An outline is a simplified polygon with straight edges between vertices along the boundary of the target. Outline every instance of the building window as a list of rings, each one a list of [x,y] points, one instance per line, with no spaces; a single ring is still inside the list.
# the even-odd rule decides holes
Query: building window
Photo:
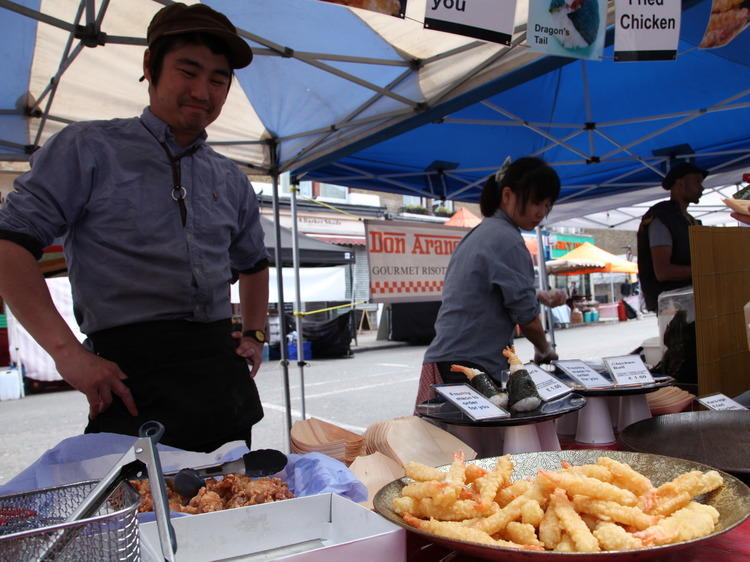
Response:
[[[318,189],[319,193],[318,198],[322,200],[344,202],[348,201],[348,187],[333,184],[323,183],[318,183]]]
[[[403,206],[408,207],[425,206],[426,202],[426,199],[418,196],[407,195],[403,195]]]
[[[290,175],[288,172],[281,174],[279,184],[279,197],[291,197],[291,192],[290,190],[291,186]],[[312,181],[303,181],[299,183],[299,189],[298,196],[301,195],[308,197],[313,197]]]

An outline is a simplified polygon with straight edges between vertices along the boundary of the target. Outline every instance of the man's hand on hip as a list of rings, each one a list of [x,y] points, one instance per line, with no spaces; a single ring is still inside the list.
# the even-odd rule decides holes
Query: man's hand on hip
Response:
[[[251,377],[255,377],[259,369],[262,359],[263,343],[249,337],[243,337],[242,332],[236,331],[232,333],[232,337],[239,340],[238,345],[235,352],[242,357],[244,357],[251,366]]]
[[[136,416],[138,412],[130,390],[123,382],[127,377],[115,363],[97,356],[81,347],[63,359],[57,359],[56,366],[58,371],[64,380],[77,390],[85,394],[89,403],[90,410],[89,414],[92,419],[104,411],[111,405],[114,395],[120,398],[131,415]]]

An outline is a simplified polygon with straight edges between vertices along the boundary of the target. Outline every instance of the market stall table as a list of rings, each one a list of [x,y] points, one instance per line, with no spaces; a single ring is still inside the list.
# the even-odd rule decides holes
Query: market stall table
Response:
[[[530,412],[514,413],[509,417],[475,421],[450,402],[439,399],[429,400],[418,405],[416,409],[417,414],[432,422],[436,423],[464,441],[475,450],[480,457],[487,457],[499,454],[499,445],[502,441],[502,454],[554,450],[560,450],[560,445],[553,421],[558,417],[577,411],[585,406],[586,398],[574,392],[552,401],[544,402],[536,409]]]
[[[571,379],[561,374],[555,374],[562,380],[573,387],[575,392],[587,397],[586,406],[579,412],[573,413],[577,418],[575,425],[575,440],[580,443],[601,445],[615,442],[613,427],[620,431],[632,424],[644,419],[651,418],[651,413],[645,395],[658,389],[673,385],[675,381],[672,377],[655,377],[653,383],[638,385],[613,385],[608,387],[588,388],[578,385],[574,385]],[[567,416],[561,423],[571,426],[573,416]],[[564,429],[558,428],[558,432],[565,433]],[[617,420],[614,424],[613,417]]]
[[[619,436],[623,446],[635,451],[665,455],[700,462],[739,476],[746,481],[750,476],[750,411],[730,410],[709,410],[664,415],[641,421],[626,428]]]

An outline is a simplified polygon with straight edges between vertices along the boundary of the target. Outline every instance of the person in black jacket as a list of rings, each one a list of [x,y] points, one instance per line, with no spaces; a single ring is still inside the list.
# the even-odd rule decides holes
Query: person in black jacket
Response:
[[[662,187],[671,193],[670,199],[656,204],[645,213],[641,221],[637,236],[639,277],[644,300],[649,311],[656,311],[660,293],[692,284],[689,239],[689,226],[702,224],[687,212],[687,208],[690,203],[698,203],[703,191],[702,181],[709,173],[690,162],[682,162],[672,167],[662,182]]]

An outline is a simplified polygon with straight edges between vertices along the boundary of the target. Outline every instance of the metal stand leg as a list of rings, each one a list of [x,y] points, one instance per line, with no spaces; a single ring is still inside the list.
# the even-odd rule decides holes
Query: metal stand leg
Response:
[[[598,397],[589,397],[585,406],[579,412],[577,430],[575,440],[581,443],[590,444],[606,444],[613,443],[615,439],[612,427],[612,423],[606,398]]]
[[[555,420],[548,420],[550,421],[541,422],[535,425],[540,443],[541,447],[540,451],[554,451],[561,450],[560,444],[555,427]]]
[[[503,449],[503,454],[511,454],[529,452],[533,452],[543,450],[539,439],[535,423],[530,425],[512,426],[506,427],[505,431]]]
[[[652,417],[645,394],[639,394],[637,395],[625,396],[621,397],[617,428],[621,433],[626,427],[643,419],[648,419]]]
[[[609,409],[610,414],[613,424],[613,429],[617,430],[617,422],[619,418],[620,409],[621,405],[621,396],[613,396],[611,397],[606,397]]]
[[[558,434],[563,435],[575,435],[577,430],[578,414],[578,410],[564,415],[556,419],[556,429]]]

